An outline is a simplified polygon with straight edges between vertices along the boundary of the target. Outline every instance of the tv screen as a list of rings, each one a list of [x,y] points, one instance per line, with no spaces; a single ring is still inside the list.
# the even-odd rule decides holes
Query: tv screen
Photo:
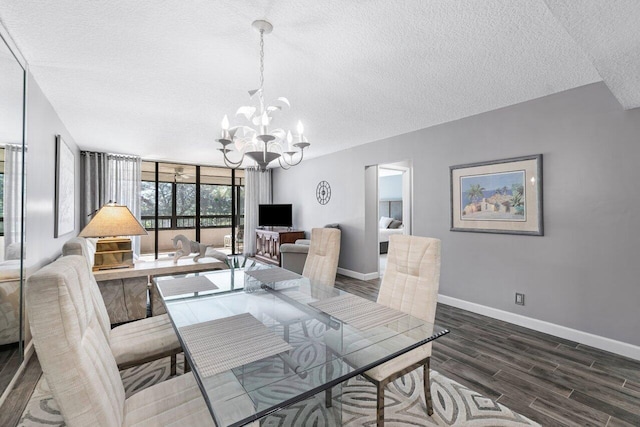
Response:
[[[259,205],[259,226],[268,227],[277,226],[288,227],[292,227],[292,204],[276,204],[262,205]]]

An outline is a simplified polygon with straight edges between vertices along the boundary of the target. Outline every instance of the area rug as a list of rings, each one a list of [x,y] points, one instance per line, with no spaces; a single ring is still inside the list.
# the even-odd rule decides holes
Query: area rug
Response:
[[[449,379],[435,371],[431,370],[431,391],[433,399],[434,413],[432,417],[427,416],[422,386],[422,370],[419,369],[387,386],[385,398],[385,426],[538,426],[535,422]],[[277,413],[262,420],[262,426],[335,426],[342,425],[351,427],[375,425],[376,388],[362,377],[355,377],[347,382],[337,396],[340,418],[336,419],[335,414],[324,407],[324,395],[307,400]],[[43,376],[39,381],[18,426],[65,426],[64,422]],[[121,371],[127,397],[145,388],[169,378],[169,358]],[[183,358],[178,355],[178,373],[183,372]]]

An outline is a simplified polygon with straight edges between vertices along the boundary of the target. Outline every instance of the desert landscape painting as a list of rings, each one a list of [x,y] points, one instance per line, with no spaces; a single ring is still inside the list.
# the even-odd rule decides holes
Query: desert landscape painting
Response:
[[[493,221],[526,221],[525,170],[465,176],[460,176],[460,195],[461,199],[460,208],[460,220],[465,221]]]

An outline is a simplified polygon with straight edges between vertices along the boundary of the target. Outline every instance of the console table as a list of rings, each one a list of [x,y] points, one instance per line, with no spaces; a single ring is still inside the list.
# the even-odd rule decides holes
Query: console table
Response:
[[[304,231],[299,231],[276,230],[258,229],[256,232],[256,253],[255,258],[264,262],[276,265],[281,266],[280,245],[286,243],[295,243],[296,240],[305,238],[305,234]]]
[[[95,271],[93,273],[99,287],[112,324],[126,322],[147,317],[147,303],[149,299],[149,285],[153,277],[224,269],[228,268],[226,264],[216,260],[203,259],[195,263],[192,258],[180,258],[176,264],[171,260],[160,260],[136,263],[133,268],[129,268]],[[151,291],[151,300],[152,315],[159,314],[157,307],[163,307],[155,293]],[[154,305],[154,296],[157,301]]]

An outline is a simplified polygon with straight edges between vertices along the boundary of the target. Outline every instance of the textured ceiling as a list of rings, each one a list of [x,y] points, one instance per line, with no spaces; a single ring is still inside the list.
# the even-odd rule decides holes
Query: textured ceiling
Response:
[[[613,1],[591,0],[545,0],[549,8],[578,44],[590,57],[593,64],[611,91],[626,110],[640,107],[640,2],[636,0],[617,0]]]
[[[311,146],[307,155],[316,156],[529,100],[601,80],[593,64],[541,0],[517,0],[455,1],[451,0],[359,1],[237,1],[153,0],[69,1],[1,0],[0,17],[29,63],[33,74],[81,148],[136,154],[148,159],[160,159],[205,164],[222,164],[216,142],[221,118],[247,103],[246,91],[258,87],[258,35],[249,26],[254,19],[266,18],[276,26],[273,33],[266,38],[266,98],[289,97],[293,108],[274,123],[291,128],[299,117],[303,120]]]

